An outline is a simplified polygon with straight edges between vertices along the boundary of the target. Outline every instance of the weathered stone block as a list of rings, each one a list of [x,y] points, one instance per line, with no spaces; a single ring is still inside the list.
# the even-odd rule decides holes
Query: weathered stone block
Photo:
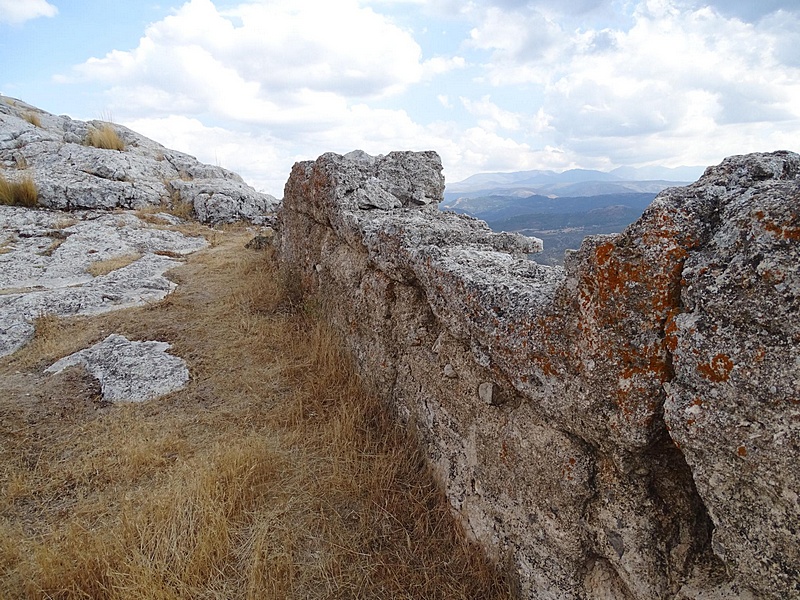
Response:
[[[800,472],[800,367],[798,321],[800,226],[799,156],[785,152],[732,158],[707,172],[695,185],[663,191],[641,218],[621,234],[587,239],[562,269],[537,265],[524,259],[540,242],[513,235],[492,233],[483,222],[435,210],[443,188],[440,159],[433,153],[397,153],[375,158],[359,152],[344,156],[327,153],[314,162],[297,163],[287,183],[280,221],[280,257],[297,271],[306,292],[316,296],[333,324],[343,333],[363,373],[402,418],[415,427],[453,507],[467,530],[497,560],[509,560],[518,575],[523,596],[541,599],[703,599],[800,597],[798,540]]]

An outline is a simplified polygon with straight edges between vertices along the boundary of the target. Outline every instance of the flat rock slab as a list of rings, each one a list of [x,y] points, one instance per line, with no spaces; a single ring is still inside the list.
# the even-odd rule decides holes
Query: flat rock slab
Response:
[[[183,388],[189,379],[189,374],[185,361],[166,352],[171,344],[156,341],[136,342],[119,335],[113,334],[101,342],[64,358],[47,368],[46,372],[56,374],[71,366],[82,366],[100,382],[103,398],[107,401],[116,402],[125,401],[138,402],[151,400]]]
[[[176,259],[208,246],[203,237],[189,237],[175,231],[142,220],[132,212],[107,213],[94,211],[78,211],[69,213],[0,206],[0,357],[13,353],[24,346],[33,336],[35,318],[49,314],[60,316],[91,315],[160,301],[177,286],[164,276],[165,272],[182,263]],[[91,264],[128,256],[137,260],[96,277],[89,273]]]

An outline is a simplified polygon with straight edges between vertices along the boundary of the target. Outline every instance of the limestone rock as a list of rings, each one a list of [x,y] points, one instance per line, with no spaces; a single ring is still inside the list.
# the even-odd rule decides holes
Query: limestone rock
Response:
[[[44,371],[55,374],[71,366],[82,366],[99,381],[104,399],[113,402],[128,401],[139,402],[153,399],[183,388],[189,379],[189,373],[184,361],[165,352],[171,347],[168,343],[155,341],[133,342],[120,335],[112,334],[99,343],[59,360]]]
[[[257,192],[250,187],[236,174],[219,167],[199,163],[194,157],[168,149],[120,125],[112,125],[125,144],[125,151],[101,149],[84,144],[90,129],[105,126],[100,120],[86,123],[47,113],[18,100],[0,97],[0,160],[6,179],[15,180],[25,175],[32,177],[38,189],[40,206],[64,210],[87,209],[140,208],[150,205],[173,205],[190,202],[199,221],[210,223],[226,223],[244,219],[260,224],[270,221],[278,201],[270,195]],[[34,114],[42,126],[34,125],[25,117]]]
[[[381,158],[357,152],[344,156],[329,154],[293,167],[279,218],[279,255],[308,293],[317,295],[330,321],[344,334],[364,376],[385,394],[400,418],[413,422],[428,456],[464,526],[496,560],[511,560],[524,597],[544,599],[722,600],[728,598],[799,598],[797,529],[800,482],[798,284],[799,212],[798,155],[784,152],[730,158],[690,187],[665,190],[642,217],[621,234],[588,238],[562,269],[531,264],[524,255],[539,248],[538,240],[491,232],[483,222],[435,210],[441,195],[441,163],[434,153],[393,153]]]
[[[33,337],[35,317],[48,314],[62,316],[95,314],[162,300],[176,285],[164,276],[165,272],[181,263],[175,258],[207,247],[204,238],[191,238],[177,232],[150,225],[131,213],[107,213],[77,210],[68,215],[59,212],[0,206],[0,308],[0,356],[8,355],[25,345]],[[87,270],[91,264],[125,256],[138,257],[135,261],[97,277],[92,276]]]
[[[679,205],[686,196],[705,200],[706,214],[713,210],[713,218],[704,219],[697,235],[705,243],[687,257],[682,274],[681,309],[667,324],[675,374],[670,381],[664,417],[692,468],[695,481],[714,522],[713,551],[731,565],[759,591],[768,597],[800,597],[800,466],[800,268],[800,157],[790,153],[729,158],[679,197],[675,193],[661,198],[660,211],[687,210]]]

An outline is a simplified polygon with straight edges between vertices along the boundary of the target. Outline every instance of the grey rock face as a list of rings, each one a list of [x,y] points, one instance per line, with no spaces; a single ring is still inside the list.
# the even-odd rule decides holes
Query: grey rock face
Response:
[[[714,522],[713,550],[769,597],[800,597],[800,471],[798,463],[800,456],[800,157],[792,153],[729,158],[686,191],[705,199],[714,216],[703,222],[699,236],[705,243],[687,257],[682,275],[681,310],[668,325],[675,375],[669,383],[664,418],[692,468],[696,484]],[[681,210],[680,199],[673,194],[661,198],[666,210]]]
[[[640,219],[620,235],[588,238],[562,269],[539,266],[524,259],[540,242],[514,235],[493,233],[480,221],[435,210],[442,190],[441,165],[435,153],[396,153],[377,158],[358,152],[345,156],[331,154],[295,166],[287,183],[280,219],[280,255],[308,293],[317,295],[332,323],[343,332],[365,377],[384,393],[401,418],[413,423],[453,506],[467,529],[497,559],[514,564],[524,597],[544,599],[699,599],[800,597],[797,535],[800,445],[797,272],[800,224],[799,157],[791,152],[734,157],[709,170],[696,185],[664,191]]]
[[[167,271],[181,263],[171,256],[186,255],[208,245],[203,238],[189,238],[177,232],[158,228],[146,223],[131,213],[104,213],[77,211],[67,215],[59,212],[0,206],[0,343],[0,356],[8,355],[25,345],[33,337],[35,317],[48,314],[63,316],[96,314],[162,300],[176,285],[163,275]],[[125,256],[136,258],[132,263],[94,278],[86,269],[93,263]]]
[[[39,204],[45,207],[65,210],[84,209],[141,208],[148,205],[172,205],[190,202],[199,221],[210,223],[226,223],[246,219],[258,224],[270,221],[278,201],[270,195],[257,192],[250,187],[236,174],[219,167],[199,163],[194,157],[168,149],[120,125],[112,126],[125,143],[125,151],[101,149],[84,144],[90,128],[101,128],[104,124],[98,121],[83,123],[64,116],[54,116],[17,100],[0,97],[0,164],[7,179],[16,180],[26,175],[33,178],[39,193]],[[33,114],[42,126],[28,122]]]
[[[142,342],[132,342],[120,335],[110,335],[105,340],[86,349],[59,360],[45,371],[49,373],[57,373],[71,366],[82,366],[93,376],[99,380],[104,399],[111,402],[128,401],[138,402],[154,399],[174,391],[182,389],[189,380],[189,373],[184,361],[165,352],[171,347],[169,343],[152,341]]]

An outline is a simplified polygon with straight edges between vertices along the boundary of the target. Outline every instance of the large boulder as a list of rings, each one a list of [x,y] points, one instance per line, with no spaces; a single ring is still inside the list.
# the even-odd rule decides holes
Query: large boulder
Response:
[[[714,523],[713,546],[715,553],[760,591],[773,598],[800,597],[800,301],[800,155],[777,153],[728,158],[691,187],[661,196],[655,208],[663,212],[682,212],[695,223],[697,242],[681,269],[680,306],[667,324],[667,340],[675,374],[669,379],[664,418],[692,469],[694,480]]]
[[[200,163],[194,157],[167,148],[123,126],[99,121],[81,122],[65,116],[55,116],[15,99],[0,96],[0,166],[5,179],[17,181],[26,176],[32,178],[38,190],[38,201],[41,206],[64,210],[85,209],[142,208],[146,206],[163,206],[176,209],[187,204],[199,221],[210,223],[226,223],[245,219],[261,225],[269,221],[278,203],[274,197],[254,190],[236,174],[220,167]],[[98,148],[87,143],[90,131],[110,127],[124,143],[124,150]]]
[[[363,374],[419,435],[430,461],[466,530],[496,559],[506,561],[518,574],[522,596],[543,599],[706,599],[800,597],[797,535],[800,443],[797,274],[800,222],[798,155],[783,152],[731,158],[689,187],[665,190],[639,220],[620,235],[592,237],[567,257],[565,269],[535,265],[524,256],[540,247],[539,240],[491,232],[481,221],[436,210],[444,183],[436,153],[394,153],[376,158],[358,152],[343,156],[331,154],[293,166],[279,217],[279,254],[286,267],[344,335]]]

